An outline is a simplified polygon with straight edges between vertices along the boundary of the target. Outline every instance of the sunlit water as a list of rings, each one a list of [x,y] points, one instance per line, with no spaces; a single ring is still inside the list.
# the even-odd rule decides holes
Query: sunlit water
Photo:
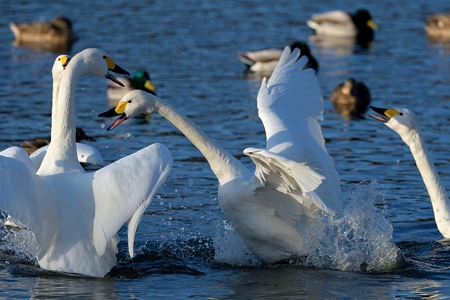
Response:
[[[328,219],[311,234],[311,255],[285,265],[261,266],[245,247],[230,226],[217,201],[217,181],[200,152],[170,124],[159,116],[153,116],[149,122],[131,120],[110,132],[105,129],[112,121],[96,117],[110,106],[106,99],[106,81],[99,78],[85,77],[80,79],[77,88],[77,124],[97,140],[89,143],[101,152],[107,164],[155,142],[162,142],[171,150],[175,162],[169,178],[145,213],[137,231],[135,259],[128,258],[125,230],[120,231],[119,264],[102,280],[44,271],[37,267],[32,255],[32,235],[25,230],[0,232],[0,297],[19,298],[142,298],[146,297],[197,298],[368,298],[442,298],[450,295],[450,248],[438,241],[441,237],[435,226],[428,195],[409,151],[398,136],[382,124],[371,119],[348,120],[335,112],[329,98],[334,87],[350,75],[366,83],[372,92],[373,105],[407,107],[413,109],[420,118],[426,142],[445,185],[450,188],[449,178],[450,120],[450,44],[428,41],[423,30],[426,15],[450,9],[446,1],[370,1],[365,4],[380,27],[376,34],[376,40],[368,50],[347,46],[331,47],[314,41],[305,23],[310,14],[331,9],[356,10],[353,1],[336,1],[333,7],[326,1],[233,2],[195,1],[174,4],[169,1],[154,1],[145,4],[114,0],[107,2],[67,1],[63,4],[43,1],[2,2],[0,34],[1,132],[0,149],[19,144],[25,139],[50,135],[51,68],[56,53],[13,47],[8,23],[43,19],[48,20],[61,13],[69,17],[79,38],[70,51],[71,55],[89,47],[98,47],[108,52],[118,64],[131,72],[139,68],[148,68],[159,96],[176,106],[195,122],[212,138],[252,169],[252,161],[241,153],[247,147],[264,147],[265,135],[257,113],[255,97],[260,84],[259,76],[243,76],[244,66],[235,58],[238,52],[269,47],[281,47],[299,39],[307,40],[320,66],[318,75],[325,101],[323,132],[341,178],[345,209],[340,214]]]

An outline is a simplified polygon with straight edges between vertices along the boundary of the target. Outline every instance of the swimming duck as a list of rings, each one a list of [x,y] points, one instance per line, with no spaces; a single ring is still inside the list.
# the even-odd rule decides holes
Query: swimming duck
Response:
[[[115,103],[121,99],[127,93],[132,90],[137,89],[143,90],[156,96],[156,87],[152,84],[150,76],[148,72],[144,70],[138,70],[130,77],[120,77],[116,78],[125,86],[121,87],[116,85],[108,82],[107,90],[107,94],[108,100]]]
[[[319,14],[313,14],[306,24],[315,31],[316,35],[340,38],[355,39],[356,43],[362,45],[366,45],[375,38],[373,29],[377,29],[378,25],[373,21],[369,12],[364,9],[359,9],[352,14],[344,11],[338,10],[328,12]]]
[[[333,91],[331,98],[331,100],[336,111],[344,116],[349,119],[361,118],[366,111],[371,101],[371,95],[369,90],[365,84],[361,82],[357,81],[353,78],[348,78],[342,83],[337,86]]]
[[[450,14],[436,14],[428,17],[427,22],[427,24],[425,28],[427,36],[432,39],[441,40],[450,40]]]
[[[14,45],[21,46],[27,46],[33,48],[42,49],[67,50],[71,43],[75,41],[77,38],[73,32],[72,24],[70,20],[62,16],[58,16],[49,22],[33,22],[20,24],[10,23],[8,24],[15,37]]]
[[[257,73],[261,73],[267,76],[271,75],[277,65],[283,51],[283,49],[273,48],[259,50],[246,52],[238,54],[238,59],[247,66],[247,71]],[[298,48],[301,52],[301,56],[308,56],[308,63],[302,68],[310,68],[314,69],[317,74],[318,68],[318,63],[316,59],[312,56],[310,49],[306,43],[301,41],[296,41],[290,45],[291,50]]]

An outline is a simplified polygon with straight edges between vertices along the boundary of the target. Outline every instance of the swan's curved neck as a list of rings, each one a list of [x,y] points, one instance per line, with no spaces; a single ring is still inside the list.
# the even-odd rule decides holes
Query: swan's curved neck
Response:
[[[450,202],[447,195],[446,190],[434,165],[428,153],[427,147],[419,133],[415,133],[409,140],[405,140],[410,149],[428,192],[431,200],[435,218],[435,221],[440,232],[446,238],[450,238]]]
[[[55,75],[52,77],[53,81],[52,96],[52,123],[53,121],[53,117],[56,113],[56,111],[59,89],[61,81],[62,73]]]
[[[204,156],[208,162],[212,170],[218,179],[220,184],[222,185],[236,178],[247,178],[251,177],[250,171],[244,166],[233,156],[219,145],[214,142],[194,123],[169,104],[159,99],[156,102],[156,109],[157,113],[164,117],[180,130]]]
[[[54,174],[64,172],[75,172],[79,171],[83,172],[83,169],[77,160],[75,128],[75,106],[74,99],[76,84],[78,79],[83,73],[83,64],[78,61],[71,61],[71,66],[66,69],[63,74],[59,86],[59,91],[54,101],[52,109],[51,141],[48,149],[40,168],[37,173],[41,175],[48,174]]]

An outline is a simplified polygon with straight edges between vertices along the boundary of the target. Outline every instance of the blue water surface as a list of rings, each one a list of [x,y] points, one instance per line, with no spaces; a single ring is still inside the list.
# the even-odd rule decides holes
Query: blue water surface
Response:
[[[372,92],[372,105],[384,107],[407,107],[413,109],[420,118],[425,139],[444,184],[450,188],[450,145],[450,43],[431,41],[425,35],[424,27],[427,15],[450,11],[449,1],[404,1],[382,0],[357,3],[347,0],[331,1],[213,1],[209,0],[179,1],[29,1],[0,2],[0,100],[0,150],[28,139],[50,135],[51,87],[51,67],[58,53],[15,46],[7,23],[51,19],[57,15],[64,15],[71,19],[79,39],[67,52],[72,55],[86,48],[95,47],[106,50],[118,64],[131,72],[143,68],[149,71],[159,96],[180,109],[212,138],[251,168],[253,164],[242,152],[246,147],[265,147],[264,129],[257,115],[256,96],[262,78],[244,75],[245,68],[236,57],[238,52],[273,47],[283,47],[297,40],[307,41],[320,66],[318,75],[325,103],[323,133],[341,179],[343,194],[350,193],[362,180],[377,208],[366,213],[381,215],[387,220],[386,235],[392,228],[392,240],[405,257],[406,263],[395,268],[374,270],[356,269],[344,265],[345,250],[335,258],[335,264],[261,266],[248,253],[230,228],[217,200],[217,180],[202,155],[175,127],[159,116],[153,116],[149,121],[131,120],[109,132],[105,131],[111,121],[96,116],[111,107],[106,98],[106,80],[85,76],[77,84],[76,123],[97,140],[88,143],[100,150],[107,165],[156,141],[167,145],[175,160],[171,174],[145,213],[137,231],[135,259],[128,258],[125,229],[119,231],[123,241],[119,244],[118,265],[102,280],[41,270],[30,256],[30,235],[0,230],[0,298],[77,299],[183,298],[282,299],[313,298],[409,299],[450,297],[450,247],[438,241],[442,238],[435,225],[429,197],[409,150],[398,136],[381,123],[369,118],[349,120],[336,112],[329,100],[334,87],[350,76],[364,82]],[[334,9],[355,10],[363,5],[369,10],[379,27],[375,40],[368,49],[347,45],[329,45],[316,42],[305,22],[311,14]],[[323,248],[332,242],[324,239]]]

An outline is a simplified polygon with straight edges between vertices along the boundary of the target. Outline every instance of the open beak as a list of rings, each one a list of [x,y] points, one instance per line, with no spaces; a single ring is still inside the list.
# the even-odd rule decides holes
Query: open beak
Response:
[[[120,115],[120,117],[114,121],[114,123],[107,128],[107,131],[111,130],[116,127],[123,122],[128,118],[125,112],[124,112],[127,102],[119,102],[119,104],[115,107],[109,110],[98,115],[100,117],[105,117],[107,118],[116,116]]]
[[[118,80],[118,79],[111,74],[108,73],[104,76],[108,79],[109,79],[114,82],[123,87],[124,87],[124,84]]]
[[[107,56],[106,55],[105,59],[107,63],[109,72],[110,71],[119,74],[128,75],[128,76],[131,74],[116,64],[115,63],[112,59]],[[104,76],[108,79],[109,79],[123,87],[124,85],[116,78],[111,74],[108,73]]]
[[[390,110],[385,108],[380,108],[372,106],[370,106],[371,109],[381,115],[374,115],[370,114],[369,116],[384,123],[386,123],[390,120],[390,116],[386,113]]]

